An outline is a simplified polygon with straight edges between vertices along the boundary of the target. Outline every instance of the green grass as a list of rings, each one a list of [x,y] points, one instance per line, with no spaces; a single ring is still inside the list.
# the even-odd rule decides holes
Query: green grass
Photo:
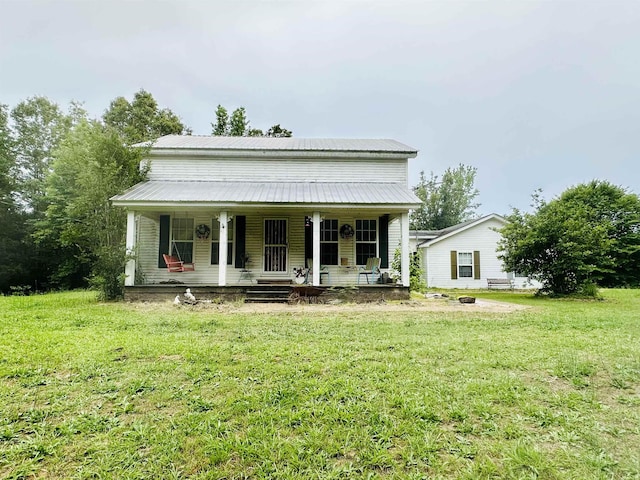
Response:
[[[100,304],[91,293],[78,292],[28,297],[0,297],[0,478],[326,478],[601,479],[640,478],[640,290],[604,290],[604,301],[552,300],[505,292],[478,292],[479,297],[523,304],[531,308],[508,313],[491,313],[468,309],[447,311],[350,309],[340,313],[322,306],[258,314],[222,304],[206,309],[177,308],[170,305]]]

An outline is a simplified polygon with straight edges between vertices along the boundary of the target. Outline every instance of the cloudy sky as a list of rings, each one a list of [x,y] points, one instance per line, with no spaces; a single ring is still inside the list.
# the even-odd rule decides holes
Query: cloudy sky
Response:
[[[216,106],[245,107],[253,127],[265,129],[278,122],[299,137],[393,138],[420,150],[410,166],[411,185],[417,183],[419,171],[440,173],[461,163],[477,167],[476,185],[480,191],[480,213],[507,213],[511,206],[528,209],[532,192],[539,187],[548,200],[572,185],[597,178],[640,191],[640,0],[564,1],[407,1],[322,1],[203,1],[64,1],[0,0],[0,102],[12,106],[33,95],[43,95],[65,107],[71,99],[82,101],[91,115],[99,117],[116,96],[131,98],[141,87],[152,93],[162,107],[169,107],[197,134],[209,134]]]

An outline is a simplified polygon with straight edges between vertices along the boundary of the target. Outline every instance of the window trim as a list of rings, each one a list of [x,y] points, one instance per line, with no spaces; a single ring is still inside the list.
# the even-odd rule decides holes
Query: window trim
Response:
[[[195,218],[191,217],[181,217],[171,216],[170,227],[170,244],[169,249],[172,255],[177,256],[182,261],[188,263],[193,263],[195,259]],[[176,221],[191,221],[191,227],[187,224],[184,230],[186,233],[190,232],[190,238],[176,240],[175,235]],[[190,244],[191,246],[190,259],[185,255],[180,254],[176,246],[178,244]]]
[[[457,271],[458,279],[474,279],[474,251],[463,251],[459,250],[457,253]],[[471,267],[470,275],[462,275],[461,267]],[[470,263],[461,263],[461,255],[469,255]]]
[[[339,263],[340,254],[339,243],[339,219],[326,219],[321,222],[320,227],[320,260],[322,265],[330,265],[337,266]],[[323,261],[323,246],[329,245],[335,248],[336,252],[335,263]],[[325,226],[330,222],[335,222],[335,229],[327,230]],[[335,235],[335,239],[329,240],[324,240],[324,234],[330,233],[332,237]]]
[[[356,265],[365,265],[367,261],[360,263],[358,261],[358,245],[363,245],[365,244],[374,246],[374,257],[379,256],[379,247],[378,243],[379,239],[379,222],[377,218],[361,218],[355,220],[355,228],[354,257]],[[358,240],[358,237],[365,231],[370,233],[373,232],[375,236],[374,240]],[[374,225],[374,230],[368,228],[364,230],[361,222],[369,222],[369,228],[372,221]],[[360,223],[360,228],[358,227]]]

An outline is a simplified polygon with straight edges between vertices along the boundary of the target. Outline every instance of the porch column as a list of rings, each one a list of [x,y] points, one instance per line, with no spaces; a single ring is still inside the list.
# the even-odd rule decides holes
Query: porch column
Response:
[[[222,211],[219,215],[219,261],[218,263],[219,271],[218,286],[226,286],[227,261],[228,241],[228,211]]]
[[[125,266],[125,286],[131,286],[135,285],[135,279],[136,261],[133,255],[135,255],[136,239],[135,211],[128,211],[127,214],[126,241],[126,253],[129,257]]]
[[[316,286],[320,285],[320,227],[321,219],[320,212],[315,211],[317,212],[313,212],[313,265],[311,266],[313,275],[312,276],[312,285]]]
[[[410,233],[409,224],[409,215],[407,211],[401,214],[401,277],[402,285],[406,287],[410,287],[410,269],[409,246],[409,237]]]

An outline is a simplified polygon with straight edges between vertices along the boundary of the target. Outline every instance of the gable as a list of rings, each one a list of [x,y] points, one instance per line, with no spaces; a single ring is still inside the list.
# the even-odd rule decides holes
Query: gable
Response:
[[[493,231],[501,228],[506,224],[506,220],[498,214],[491,214],[481,218],[466,222],[435,232],[438,237],[426,241],[418,246],[422,248],[428,248],[438,243],[448,241],[451,237],[457,237],[460,242],[460,235],[464,234],[464,238],[470,237],[474,238],[478,235],[486,235],[488,231],[495,233],[499,239],[500,234]]]

